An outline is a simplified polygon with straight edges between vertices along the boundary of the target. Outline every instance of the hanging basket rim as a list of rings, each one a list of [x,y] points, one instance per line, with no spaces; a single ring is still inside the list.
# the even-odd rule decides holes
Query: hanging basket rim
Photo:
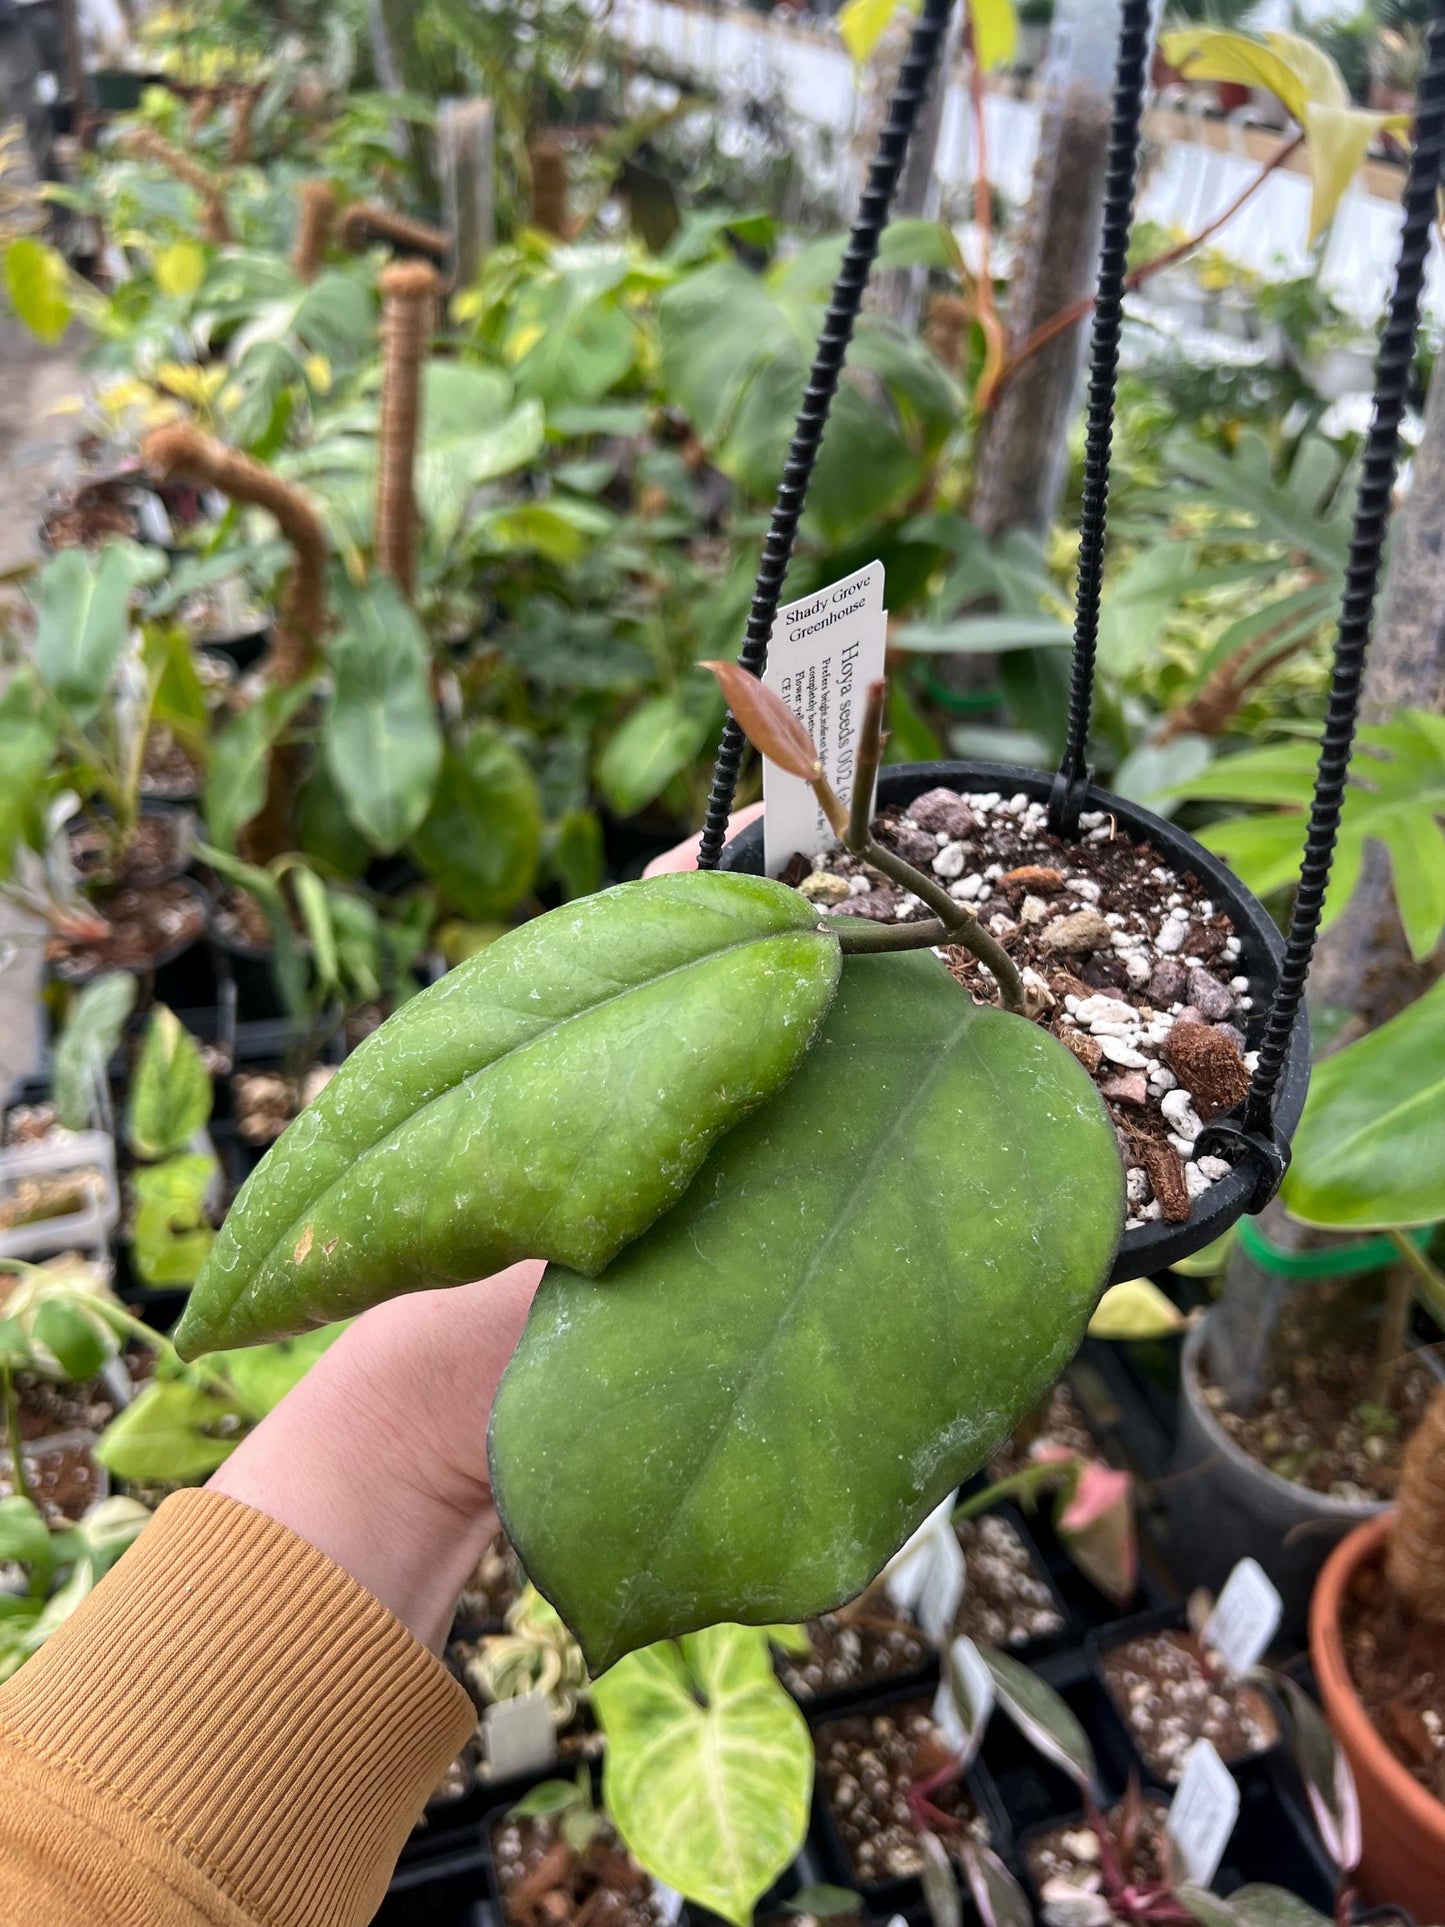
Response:
[[[1250,1048],[1256,1047],[1277,990],[1286,941],[1264,906],[1221,861],[1175,824],[1091,782],[1082,807],[1110,814],[1137,839],[1151,845],[1178,872],[1191,871],[1205,884],[1214,903],[1229,913],[1241,945],[1240,970],[1250,977],[1255,1006],[1245,1027]],[[1208,1189],[1182,1225],[1157,1222],[1122,1232],[1109,1285],[1164,1270],[1219,1238],[1246,1214],[1255,1179],[1247,1165],[1238,1165]],[[878,803],[909,803],[930,788],[1027,794],[1033,800],[1048,803],[1053,773],[1015,765],[956,760],[886,765],[879,775]],[[1285,1144],[1292,1138],[1304,1106],[1310,1071],[1310,1027],[1303,1006],[1294,1026],[1274,1105],[1274,1129]],[[764,820],[760,816],[723,846],[719,869],[762,873]]]

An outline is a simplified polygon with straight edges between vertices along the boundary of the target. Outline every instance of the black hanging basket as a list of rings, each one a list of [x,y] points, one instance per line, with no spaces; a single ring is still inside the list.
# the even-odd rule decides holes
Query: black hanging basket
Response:
[[[931,787],[1024,793],[1046,803],[1054,835],[1074,840],[1082,811],[1104,810],[1181,874],[1192,871],[1233,922],[1254,1001],[1246,1042],[1258,1053],[1249,1091],[1238,1111],[1205,1126],[1195,1152],[1225,1158],[1232,1170],[1195,1201],[1188,1222],[1126,1230],[1112,1276],[1114,1282],[1165,1268],[1220,1236],[1243,1215],[1263,1209],[1283,1179],[1309,1081],[1310,1038],[1303,998],[1339,826],[1394,484],[1445,143],[1445,0],[1434,0],[1395,279],[1377,361],[1372,422],[1365,445],[1320,758],[1299,884],[1287,936],[1233,874],[1174,825],[1094,785],[1087,757],[1102,580],[1118,349],[1153,0],[1123,0],[1092,339],[1068,737],[1060,769],[1053,774],[998,765],[935,762],[884,769],[878,786],[878,803],[908,803]],[[740,664],[760,676],[811,474],[913,127],[939,55],[954,0],[924,0],[824,322],[761,559]],[[761,823],[725,842],[745,740],[734,718],[724,728],[700,847],[699,866],[761,873],[763,860]]]

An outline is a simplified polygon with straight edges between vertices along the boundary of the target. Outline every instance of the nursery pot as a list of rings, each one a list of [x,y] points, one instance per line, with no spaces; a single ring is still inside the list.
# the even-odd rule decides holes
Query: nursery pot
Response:
[[[1194,873],[1217,908],[1228,913],[1241,946],[1239,969],[1250,978],[1255,1001],[1247,1035],[1250,1047],[1257,1045],[1278,980],[1284,940],[1265,909],[1215,857],[1175,826],[1132,803],[1091,785],[1085,792],[1083,809],[1105,811],[1132,837],[1154,848],[1178,874]],[[1150,1275],[1174,1264],[1219,1237],[1245,1212],[1254,1185],[1254,1172],[1242,1164],[1209,1188],[1183,1224],[1151,1223],[1123,1235],[1109,1283]],[[1053,780],[1049,773],[1013,766],[948,761],[900,765],[881,770],[875,804],[905,806],[930,789],[942,787],[961,793],[997,791],[1047,803]],[[1309,1025],[1303,1011],[1295,1026],[1275,1105],[1276,1125],[1286,1138],[1292,1135],[1303,1107],[1309,1072]],[[763,828],[761,818],[740,832],[722,851],[720,869],[761,875],[763,864]]]
[[[1283,1603],[1281,1638],[1287,1643],[1303,1640],[1312,1587],[1326,1557],[1343,1536],[1384,1511],[1381,1504],[1340,1499],[1309,1489],[1268,1469],[1231,1439],[1205,1401],[1199,1372],[1209,1329],[1207,1319],[1187,1335],[1182,1352],[1178,1442],[1167,1490],[1171,1522],[1171,1558],[1183,1583],[1218,1590],[1238,1560],[1249,1555],[1258,1561],[1280,1592]]]
[[[1358,1791],[1363,1827],[1363,1855],[1356,1882],[1366,1901],[1399,1903],[1425,1922],[1445,1917],[1445,1805],[1433,1798],[1395,1758],[1376,1731],[1356,1693],[1346,1661],[1341,1628],[1341,1606],[1356,1570],[1382,1550],[1394,1513],[1384,1511],[1355,1528],[1332,1552],[1319,1578],[1309,1609],[1309,1644],[1319,1692],[1331,1726],[1349,1762]]]

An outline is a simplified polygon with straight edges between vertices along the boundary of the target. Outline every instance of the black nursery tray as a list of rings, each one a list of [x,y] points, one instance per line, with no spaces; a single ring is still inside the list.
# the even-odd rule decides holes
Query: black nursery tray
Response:
[[[1083,800],[1084,811],[1103,811],[1135,839],[1154,847],[1178,874],[1194,873],[1218,908],[1228,913],[1240,943],[1239,970],[1250,978],[1254,1005],[1245,1033],[1249,1049],[1258,1045],[1278,982],[1284,940],[1264,908],[1215,857],[1171,823],[1101,789],[1089,785]],[[1254,1172],[1242,1163],[1196,1200],[1187,1223],[1155,1222],[1124,1233],[1109,1282],[1120,1282],[1164,1269],[1221,1236],[1247,1209],[1255,1184]],[[1023,793],[1032,800],[1048,802],[1053,778],[1044,772],[1015,766],[958,762],[935,762],[894,766],[880,772],[876,806],[906,805],[930,789],[942,787],[963,793]],[[1303,1011],[1296,1023],[1275,1104],[1275,1128],[1286,1139],[1292,1135],[1303,1107],[1309,1076],[1309,1028]],[[761,875],[763,864],[763,827],[758,820],[740,832],[722,851],[720,869]]]

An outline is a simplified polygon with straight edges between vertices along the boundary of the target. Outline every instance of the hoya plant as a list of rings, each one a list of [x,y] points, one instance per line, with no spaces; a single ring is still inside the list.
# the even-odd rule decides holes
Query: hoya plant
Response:
[[[523,1256],[550,1259],[524,1338],[496,1397],[490,1443],[494,1492],[530,1576],[576,1634],[595,1675],[636,1647],[722,1623],[798,1622],[851,1597],[1041,1394],[1075,1348],[1112,1263],[1122,1224],[1123,1171],[1110,1121],[1083,1067],[1023,1015],[1027,990],[968,908],[871,841],[868,824],[882,741],[883,685],[870,692],[852,811],[827,786],[813,745],[784,705],[728,666],[724,693],[767,756],[811,781],[836,834],[916,892],[938,916],[905,930],[833,923],[778,881],[731,874],[676,874],[622,886],[522,925],[409,1003],[364,1043],[252,1175],[219,1233],[176,1335],[184,1357],[307,1330],[404,1290],[480,1278]],[[997,973],[998,1004],[975,1004],[929,949],[939,941],[968,945]]]

